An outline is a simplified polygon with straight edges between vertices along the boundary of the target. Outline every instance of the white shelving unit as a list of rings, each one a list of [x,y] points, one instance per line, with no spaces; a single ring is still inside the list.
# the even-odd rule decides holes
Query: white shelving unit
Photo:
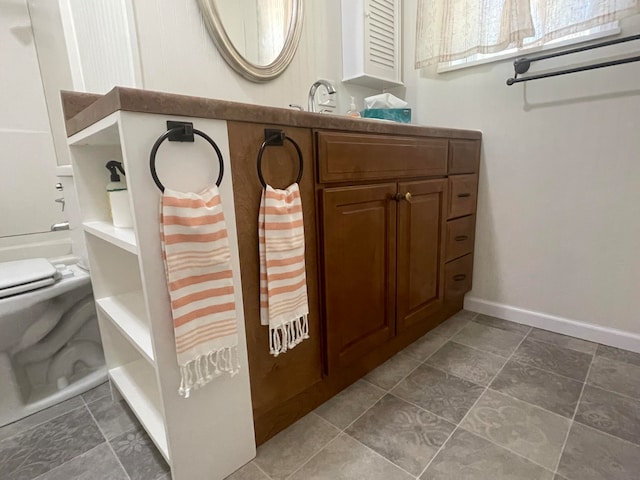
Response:
[[[192,121],[195,127],[208,133],[218,144],[226,161],[221,194],[231,241],[232,263],[236,288],[241,363],[247,366],[246,348],[237,245],[235,241],[235,220],[227,138],[226,122],[219,120],[178,118],[127,112],[116,112],[68,138],[97,308],[97,312],[110,379],[171,467],[173,480],[223,479],[255,456],[255,447],[248,372],[246,367],[234,378],[222,376],[185,399],[177,395],[180,381],[175,348],[175,340],[160,243],[159,208],[160,193],[149,174],[149,152],[156,139],[166,131],[166,120]],[[199,191],[207,185],[199,183],[217,177],[217,160],[206,143],[165,144],[157,159],[157,172],[169,187],[179,190]],[[109,175],[105,165],[110,160],[123,161],[134,222],[134,228],[115,228],[111,221],[106,191]]]

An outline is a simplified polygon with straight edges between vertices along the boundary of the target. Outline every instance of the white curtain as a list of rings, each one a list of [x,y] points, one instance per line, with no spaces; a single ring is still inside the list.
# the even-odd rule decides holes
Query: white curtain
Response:
[[[640,0],[418,0],[415,68],[421,68],[431,65],[463,59],[476,54],[494,53],[510,48],[542,44],[548,41],[586,30],[640,12]]]

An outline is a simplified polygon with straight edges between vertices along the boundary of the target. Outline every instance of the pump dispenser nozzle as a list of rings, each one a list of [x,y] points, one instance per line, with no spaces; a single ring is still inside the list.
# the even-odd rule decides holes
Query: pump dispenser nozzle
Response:
[[[112,160],[106,164],[106,168],[111,172],[110,181],[113,182],[120,182],[120,177],[117,171],[119,170],[125,176],[125,172],[121,162],[116,161]]]

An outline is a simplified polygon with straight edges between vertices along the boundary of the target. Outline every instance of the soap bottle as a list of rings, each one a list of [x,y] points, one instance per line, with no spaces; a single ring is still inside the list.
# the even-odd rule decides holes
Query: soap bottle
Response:
[[[106,168],[110,171],[110,181],[107,185],[107,191],[113,224],[115,227],[124,228],[133,228],[133,222],[126,183],[118,173],[118,169],[124,177],[125,173],[121,162],[111,160],[106,164]]]
[[[358,111],[355,104],[355,99],[352,95],[351,98],[351,104],[349,109],[346,114],[348,116],[354,118],[359,118],[362,116],[361,115]]]

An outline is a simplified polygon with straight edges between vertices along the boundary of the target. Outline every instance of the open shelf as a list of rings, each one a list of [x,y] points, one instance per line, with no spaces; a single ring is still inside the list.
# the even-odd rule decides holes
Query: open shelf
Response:
[[[100,238],[133,254],[137,255],[138,251],[137,242],[133,228],[122,228],[114,227],[112,223],[104,221],[93,221],[89,222],[84,222],[83,224],[85,232]]]
[[[109,374],[117,389],[126,401],[166,460],[170,464],[164,420],[160,407],[159,394],[155,379],[155,373],[143,358],[109,370]]]
[[[73,146],[111,146],[120,144],[120,139],[118,125],[119,113],[115,112],[92,125],[84,129],[68,138],[68,145]]]
[[[153,364],[155,360],[151,340],[151,335],[146,316],[143,293],[139,291],[103,298],[96,301],[99,307],[117,328],[148,361]]]

